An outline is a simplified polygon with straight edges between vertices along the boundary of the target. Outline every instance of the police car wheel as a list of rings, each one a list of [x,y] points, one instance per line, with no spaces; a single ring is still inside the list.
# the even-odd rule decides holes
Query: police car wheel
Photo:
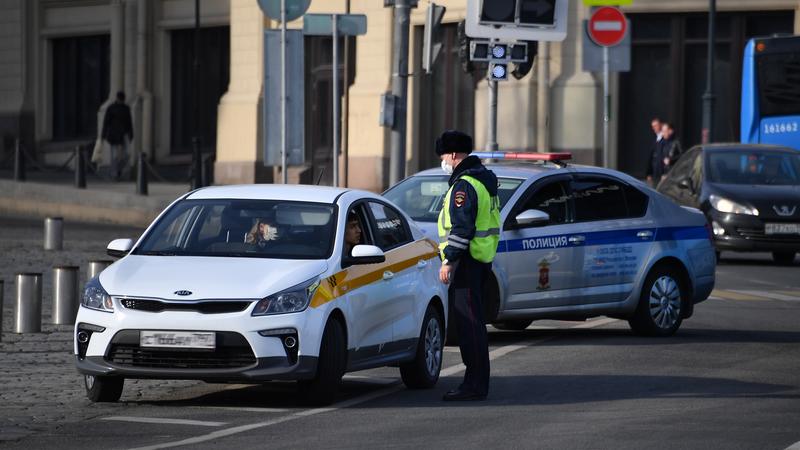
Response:
[[[795,252],[772,252],[773,258],[776,263],[782,265],[789,265],[793,264],[795,257]]]
[[[638,307],[634,315],[628,322],[635,333],[647,336],[669,336],[675,333],[682,323],[682,304],[684,296],[680,277],[673,269],[666,267],[658,267],[648,275],[644,284]]]
[[[415,360],[400,365],[401,376],[404,383],[409,389],[425,389],[433,387],[438,381],[442,363],[444,339],[442,320],[435,308],[429,305],[424,318],[416,353]]]
[[[318,405],[329,405],[335,400],[345,369],[345,354],[346,344],[344,332],[338,320],[330,319],[324,330],[317,366],[316,376],[310,380],[302,380],[298,382],[298,386],[302,401],[307,404]]]
[[[510,331],[521,331],[526,329],[533,321],[531,320],[512,320],[508,321],[491,323],[493,327],[499,330]]]
[[[124,384],[124,378],[120,377],[98,376],[84,375],[84,382],[88,399],[93,402],[116,402],[120,399]]]

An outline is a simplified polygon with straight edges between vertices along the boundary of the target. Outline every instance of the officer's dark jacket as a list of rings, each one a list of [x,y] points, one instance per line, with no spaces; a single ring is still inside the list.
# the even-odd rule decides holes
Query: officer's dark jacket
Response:
[[[460,178],[466,174],[480,181],[486,188],[490,196],[497,196],[498,184],[495,174],[482,165],[479,158],[475,156],[469,156],[456,166],[448,184],[453,187],[450,197],[449,211],[452,226],[450,234],[471,241],[476,231],[475,223],[477,218],[478,198],[477,193],[470,183]],[[449,244],[444,250],[444,257],[452,262],[458,260],[466,251],[467,255],[470,249],[461,249]]]

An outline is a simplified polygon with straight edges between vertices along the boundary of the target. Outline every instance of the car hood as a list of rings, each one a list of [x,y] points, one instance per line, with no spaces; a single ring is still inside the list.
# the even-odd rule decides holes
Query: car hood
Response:
[[[720,184],[715,183],[709,185],[709,193],[724,197],[736,202],[748,204],[757,208],[761,217],[791,219],[791,218],[800,219],[800,186],[794,185],[754,185]],[[786,215],[794,210],[793,214]]]
[[[175,300],[224,299],[259,299],[308,280],[321,274],[327,269],[327,262],[320,260],[285,260],[254,258],[129,255],[106,269],[100,275],[100,283],[110,295],[146,297]],[[176,291],[189,291],[189,295],[177,295]]]

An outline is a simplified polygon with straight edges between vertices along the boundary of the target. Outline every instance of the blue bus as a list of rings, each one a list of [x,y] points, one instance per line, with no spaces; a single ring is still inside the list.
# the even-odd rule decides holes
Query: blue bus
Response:
[[[759,143],[780,145],[800,149],[800,35],[786,37],[768,37],[751,39],[745,47],[742,80],[741,127],[741,143]]]

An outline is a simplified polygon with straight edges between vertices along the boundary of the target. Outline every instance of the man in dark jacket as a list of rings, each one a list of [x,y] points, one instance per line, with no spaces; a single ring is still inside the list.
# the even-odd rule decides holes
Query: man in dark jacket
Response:
[[[484,286],[491,271],[491,263],[495,255],[499,238],[500,219],[497,192],[498,183],[495,174],[483,166],[479,158],[469,155],[472,150],[472,140],[470,136],[458,131],[446,131],[436,140],[436,152],[440,157],[444,171],[451,174],[449,182],[450,188],[446,196],[439,218],[440,251],[443,260],[440,272],[440,282],[449,283],[449,301],[452,320],[457,329],[462,360],[466,368],[464,380],[459,387],[446,393],[443,397],[444,401],[481,400],[488,394],[489,372],[488,344],[483,311],[483,298]]]
[[[120,91],[116,93],[116,101],[108,106],[104,117],[101,137],[108,142],[111,148],[111,169],[112,175],[117,179],[120,177],[127,164],[128,157],[126,149],[127,140],[133,140],[133,131],[131,114],[130,109],[125,102],[125,96],[124,92]]]

